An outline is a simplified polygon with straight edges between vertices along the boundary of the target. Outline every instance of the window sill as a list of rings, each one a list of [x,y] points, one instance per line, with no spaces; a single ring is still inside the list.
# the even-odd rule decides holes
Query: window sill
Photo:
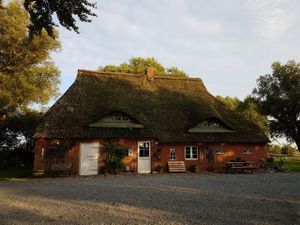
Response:
[[[198,160],[198,158],[195,159],[185,158],[185,160]]]

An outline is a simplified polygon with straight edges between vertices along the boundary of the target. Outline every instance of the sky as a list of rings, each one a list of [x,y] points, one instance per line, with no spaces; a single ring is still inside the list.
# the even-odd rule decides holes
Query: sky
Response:
[[[201,77],[210,94],[242,98],[251,93],[256,84],[256,80],[259,76],[272,72],[271,67],[272,62],[277,61],[284,63],[291,59],[300,61],[300,0],[294,0],[141,0],[98,0],[98,7],[95,11],[98,16],[93,18],[91,23],[78,23],[80,34],[59,27],[62,50],[52,54],[52,58],[61,71],[61,84],[60,91],[62,95],[76,78],[77,70],[82,69],[95,70],[102,65],[123,63],[132,57],[153,57],[166,67],[175,66],[184,71],[191,77]]]

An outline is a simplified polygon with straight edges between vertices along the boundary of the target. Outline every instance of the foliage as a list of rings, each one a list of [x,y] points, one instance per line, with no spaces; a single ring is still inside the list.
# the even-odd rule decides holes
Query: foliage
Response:
[[[158,76],[182,77],[188,77],[188,75],[184,72],[175,67],[166,68],[159,63],[156,59],[152,57],[153,58],[132,57],[129,61],[129,63],[125,62],[119,65],[110,65],[102,66],[98,68],[98,71],[111,72],[119,72],[137,74],[144,74],[147,67],[151,66],[154,70],[154,74]]]
[[[155,169],[155,171],[160,173],[163,172],[163,167],[159,164],[158,163],[155,167],[154,171]]]
[[[105,168],[106,172],[111,173],[117,173],[123,164],[122,159],[127,155],[128,151],[128,149],[121,145],[113,142],[106,142],[104,143],[103,143],[105,154],[105,158],[104,162],[105,164]]]
[[[282,146],[274,144],[272,144],[268,146],[268,152],[272,154],[287,154],[292,155],[296,153],[297,153],[297,149],[293,147],[289,144],[286,144]]]
[[[292,60],[287,62],[286,64],[282,64],[279,62],[274,62],[272,65],[272,74],[267,74],[258,78],[257,83],[257,87],[253,91],[253,95],[263,113],[271,118],[269,122],[269,126],[270,132],[273,137],[280,137],[285,136],[289,140],[295,141],[299,151],[300,149],[300,74],[300,64]]]
[[[97,15],[91,11],[96,8],[96,3],[91,3],[87,0],[66,0],[62,1],[58,0],[25,0],[24,3],[25,8],[30,15],[31,24],[29,26],[30,35],[33,36],[41,33],[44,28],[50,36],[55,37],[54,33],[54,29],[57,25],[53,19],[53,15],[56,14],[58,20],[61,25],[69,30],[73,30],[78,33],[78,26],[76,26],[76,20],[74,16],[78,17],[80,21],[85,22],[91,22],[91,19],[89,19],[89,16],[95,16]]]
[[[26,111],[31,104],[46,104],[51,97],[55,96],[58,92],[59,76],[59,72],[50,58],[50,52],[60,49],[60,42],[49,37],[45,31],[42,31],[40,36],[33,36],[31,41],[27,31],[27,27],[30,23],[27,12],[24,9],[19,1],[12,1],[3,8],[0,8],[0,36],[1,34],[0,44],[0,124],[9,117],[19,112]]]
[[[191,165],[189,169],[190,171],[190,172],[194,173],[198,172],[198,168],[197,165]]]
[[[286,144],[282,146],[281,150],[281,154],[288,154],[292,155],[296,153],[297,151],[297,149],[288,144]]]
[[[5,168],[9,169],[13,168],[17,168],[23,165],[28,167],[32,167],[33,163],[33,155],[34,145],[33,134],[40,118],[42,117],[42,113],[34,111],[29,111],[25,113],[20,113],[11,117],[1,126],[0,133],[0,168]]]
[[[248,96],[242,101],[236,97],[234,98],[227,96],[225,98],[221,96],[216,96],[217,99],[224,103],[232,110],[237,112],[241,115],[246,119],[253,122],[257,125],[266,133],[268,133],[267,118],[267,116],[261,114],[259,110],[259,108],[255,100],[250,96]]]
[[[281,146],[274,144],[270,144],[268,147],[268,153],[275,154],[281,154]]]
[[[34,146],[33,135],[37,125],[39,121],[43,114],[43,113],[35,111],[29,111],[24,113],[19,113],[10,118],[1,126],[0,133],[0,151],[12,151],[15,149],[22,149],[33,152]]]

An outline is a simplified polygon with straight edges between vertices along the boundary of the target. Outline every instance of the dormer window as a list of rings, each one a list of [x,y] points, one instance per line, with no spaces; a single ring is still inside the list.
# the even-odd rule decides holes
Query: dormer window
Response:
[[[143,128],[143,125],[138,122],[134,118],[130,116],[126,113],[122,112],[112,112],[105,115],[101,118],[98,120],[94,122],[89,125],[91,127],[97,127],[116,128]]]
[[[234,132],[232,129],[219,119],[217,118],[209,118],[202,121],[194,127],[188,130],[192,133],[205,132]]]

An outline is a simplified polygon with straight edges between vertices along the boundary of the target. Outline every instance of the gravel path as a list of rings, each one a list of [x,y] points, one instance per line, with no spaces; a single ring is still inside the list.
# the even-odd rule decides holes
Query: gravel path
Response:
[[[215,174],[207,175],[175,174],[136,176],[120,176],[76,178],[32,179],[13,181],[0,181],[0,224],[122,224],[266,224],[286,224],[291,225],[300,223],[300,173],[279,174]]]

